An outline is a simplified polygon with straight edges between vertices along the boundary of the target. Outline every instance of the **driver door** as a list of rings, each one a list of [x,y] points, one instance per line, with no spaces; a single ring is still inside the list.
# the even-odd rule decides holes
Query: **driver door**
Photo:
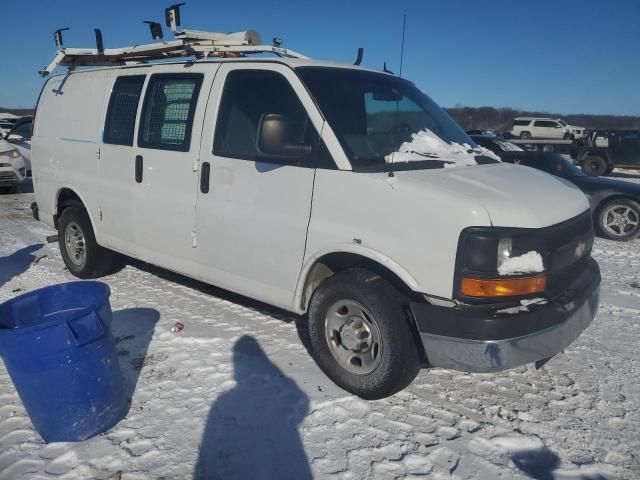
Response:
[[[262,119],[269,114],[278,114],[294,120],[298,126],[296,135],[300,143],[316,149],[323,122],[321,117],[297,76],[286,66],[275,64],[227,64],[221,65],[215,78],[205,120],[200,156],[201,163],[199,192],[196,210],[197,248],[200,277],[206,281],[252,297],[285,307],[291,306],[304,255],[307,231],[310,216],[315,170],[311,160],[315,152],[305,158],[282,158],[262,154],[258,146],[258,134]]]

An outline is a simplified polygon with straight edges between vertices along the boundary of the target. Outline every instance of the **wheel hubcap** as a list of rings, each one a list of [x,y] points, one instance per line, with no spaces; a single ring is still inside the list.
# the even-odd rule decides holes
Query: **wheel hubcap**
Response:
[[[637,211],[625,205],[613,205],[606,210],[603,215],[604,221],[604,227],[607,232],[618,237],[625,237],[635,232],[640,223],[640,217]]]
[[[328,309],[325,321],[325,328],[326,338],[331,354],[341,367],[353,374],[365,375],[373,371],[380,364],[381,354],[381,339],[378,327],[372,315],[358,302],[351,300],[342,300],[335,303]]]
[[[74,222],[70,222],[65,229],[65,235],[64,237],[66,250],[70,260],[74,265],[79,266],[83,265],[86,259],[86,249],[84,233],[78,224]]]

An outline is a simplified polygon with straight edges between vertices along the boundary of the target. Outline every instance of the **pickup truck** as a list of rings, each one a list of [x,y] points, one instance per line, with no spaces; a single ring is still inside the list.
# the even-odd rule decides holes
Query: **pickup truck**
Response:
[[[596,130],[589,134],[582,145],[572,151],[571,156],[575,164],[581,166],[585,173],[594,176],[608,175],[615,167],[628,168],[640,168],[640,130]]]

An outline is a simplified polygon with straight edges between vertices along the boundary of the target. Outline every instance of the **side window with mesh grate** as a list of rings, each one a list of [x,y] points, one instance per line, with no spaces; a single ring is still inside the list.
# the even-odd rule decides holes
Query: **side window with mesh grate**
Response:
[[[182,151],[189,151],[194,116],[199,92],[203,78],[203,74],[156,74],[151,76],[146,92],[141,118],[141,122],[138,137],[138,145],[142,147],[156,149]]]
[[[125,76],[117,78],[114,85],[109,102],[105,124],[103,139],[103,143],[129,146],[133,146],[133,141],[137,110],[140,97],[145,78],[144,74],[134,76]]]

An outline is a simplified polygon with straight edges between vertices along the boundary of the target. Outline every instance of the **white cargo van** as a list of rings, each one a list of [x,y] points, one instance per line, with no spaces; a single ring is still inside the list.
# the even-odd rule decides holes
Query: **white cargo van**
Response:
[[[580,191],[534,169],[504,164],[485,155],[451,118],[412,83],[396,76],[351,65],[282,57],[217,59],[98,68],[49,77],[42,90],[35,119],[32,156],[38,218],[58,229],[60,248],[67,268],[79,278],[93,278],[108,274],[116,251],[308,317],[311,347],[318,366],[342,388],[366,398],[382,398],[408,386],[422,365],[490,373],[546,359],[568,347],[593,320],[598,304],[600,278],[598,266],[590,257],[593,235],[587,200]]]

